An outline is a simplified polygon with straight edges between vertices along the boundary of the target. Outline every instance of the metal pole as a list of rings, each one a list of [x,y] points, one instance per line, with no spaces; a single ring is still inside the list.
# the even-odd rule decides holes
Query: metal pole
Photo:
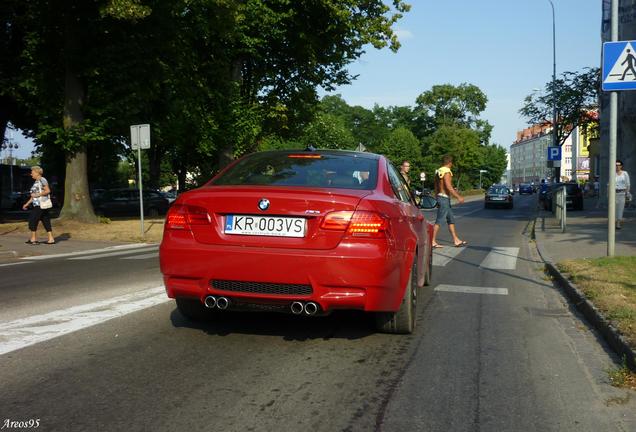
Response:
[[[616,161],[617,137],[617,130],[618,118],[617,114],[618,108],[618,94],[615,90],[610,93],[610,112],[609,145],[609,171],[608,194],[608,229],[607,256],[614,256],[615,252],[615,221],[616,217],[615,198],[616,191],[615,187],[616,183],[615,167]],[[611,42],[618,41],[618,0],[612,0],[611,5]]]
[[[140,221],[141,237],[144,238],[144,221],[143,200],[143,195],[142,190],[143,192],[142,181],[142,169],[141,152],[140,133],[140,129],[138,125],[136,128],[137,133],[138,149],[138,175],[139,187],[140,209]]]
[[[556,35],[555,12],[554,5],[552,0],[548,0],[550,4],[552,9],[553,37],[553,69],[552,82],[553,104],[553,146],[558,146],[558,135],[557,112],[556,82]],[[555,167],[554,172],[556,182],[560,182],[560,167]]]

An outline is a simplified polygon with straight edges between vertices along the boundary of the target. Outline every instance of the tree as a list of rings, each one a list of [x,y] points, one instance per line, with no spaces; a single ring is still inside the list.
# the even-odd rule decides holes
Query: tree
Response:
[[[343,120],[335,115],[329,114],[319,113],[313,122],[309,124],[304,134],[299,140],[303,143],[304,147],[311,146],[316,148],[337,149],[344,149],[353,150],[357,145],[350,130],[346,128]]]
[[[488,171],[483,174],[482,184],[486,185],[489,184],[495,184],[499,183],[507,167],[507,158],[505,149],[497,145],[488,145],[486,146],[482,146],[482,167],[479,169],[484,169]]]
[[[428,172],[432,172],[439,167],[443,155],[448,154],[453,156],[454,174],[453,181],[458,188],[464,189],[472,186],[484,164],[484,156],[483,147],[480,143],[480,136],[479,132],[460,125],[443,125],[436,130],[427,140],[426,144],[429,150],[426,157],[426,163]]]
[[[523,107],[518,112],[525,117],[530,125],[550,125],[553,121],[553,111],[556,104],[557,116],[557,139],[558,145],[562,145],[576,126],[582,126],[585,130],[590,125],[598,125],[598,117],[591,114],[597,110],[600,85],[600,68],[585,68],[580,72],[565,72],[554,82],[547,82],[543,93],[532,93],[525,98]]]
[[[418,162],[421,160],[420,143],[410,130],[404,127],[398,127],[392,131],[385,137],[377,150],[382,154],[389,158],[395,166],[399,166],[403,160],[409,160],[413,166],[412,169],[415,172],[418,166]]]
[[[436,126],[455,124],[461,125],[467,127],[474,127],[480,113],[484,111],[488,100],[486,96],[477,86],[465,83],[458,86],[447,84],[434,86],[429,90],[419,95],[416,100],[416,112],[419,117],[431,119]]]

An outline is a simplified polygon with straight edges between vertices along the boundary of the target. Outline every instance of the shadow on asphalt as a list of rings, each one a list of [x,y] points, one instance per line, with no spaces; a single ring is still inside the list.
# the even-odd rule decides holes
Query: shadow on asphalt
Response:
[[[213,315],[205,322],[195,322],[185,319],[175,307],[170,316],[171,321],[174,327],[179,328],[183,327],[201,330],[210,335],[225,336],[232,334],[240,334],[278,336],[287,341],[300,341],[335,338],[352,340],[365,338],[376,333],[370,314],[358,311],[334,311],[331,315],[314,317],[298,316],[279,313],[230,311]]]

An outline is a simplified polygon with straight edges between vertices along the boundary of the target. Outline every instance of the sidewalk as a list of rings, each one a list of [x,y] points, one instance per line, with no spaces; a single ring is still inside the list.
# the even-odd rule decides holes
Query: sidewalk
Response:
[[[607,253],[607,208],[596,208],[596,198],[585,199],[583,211],[567,211],[566,218],[567,224],[565,233],[561,233],[553,213],[546,211],[540,211],[536,221],[535,231],[536,241],[543,249],[540,253],[544,259],[548,258],[555,263],[567,259],[604,257]],[[615,241],[615,256],[636,256],[636,210],[632,208],[625,210],[625,221],[621,230],[616,230]]]
[[[38,245],[30,245],[25,243],[29,235],[8,233],[0,235],[0,264],[14,261],[22,257],[49,255],[95,250],[132,243],[105,241],[93,241],[57,238],[55,245],[49,245],[42,243]],[[40,239],[45,241],[45,237]]]
[[[566,211],[566,231],[562,233],[553,213],[542,210],[538,212],[534,232],[537,249],[545,263],[546,270],[565,292],[575,306],[600,333],[620,358],[624,356],[629,367],[636,372],[636,352],[612,325],[571,281],[557,269],[556,264],[567,259],[590,258],[598,258],[607,256],[607,243],[608,235],[607,208],[597,208],[596,198],[585,199],[583,211]],[[615,256],[636,256],[636,209],[625,209],[623,229],[615,231]]]

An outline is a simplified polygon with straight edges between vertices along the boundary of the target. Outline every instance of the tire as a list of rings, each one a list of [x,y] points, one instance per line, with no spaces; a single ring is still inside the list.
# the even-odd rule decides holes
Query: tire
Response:
[[[411,334],[414,330],[416,325],[417,297],[417,274],[416,265],[413,263],[404,296],[397,312],[378,312],[375,316],[376,326],[377,330],[384,333],[399,334]]]
[[[205,321],[209,319],[212,315],[211,311],[205,308],[205,307],[198,299],[190,298],[176,298],[176,304],[177,308],[182,315],[187,319],[191,321],[196,322]]]

